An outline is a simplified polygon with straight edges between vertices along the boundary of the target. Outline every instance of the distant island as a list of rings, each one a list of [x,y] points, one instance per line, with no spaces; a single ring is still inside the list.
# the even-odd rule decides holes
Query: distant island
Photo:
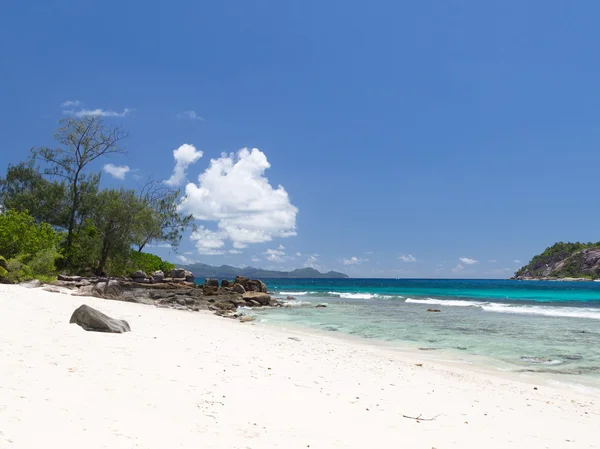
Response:
[[[349,278],[346,274],[334,271],[330,271],[326,273],[322,273],[312,268],[308,268],[296,269],[290,272],[282,271],[266,270],[252,267],[238,268],[232,266],[224,265],[218,267],[200,263],[196,263],[185,266],[184,268],[194,273],[197,279],[207,278],[232,279],[239,275],[254,279],[278,279],[282,278],[299,279],[322,278],[333,278],[338,279]]]
[[[591,280],[600,279],[600,242],[596,243],[569,243],[559,242],[549,247],[542,253],[533,257],[528,264],[517,271],[512,279],[521,280]]]

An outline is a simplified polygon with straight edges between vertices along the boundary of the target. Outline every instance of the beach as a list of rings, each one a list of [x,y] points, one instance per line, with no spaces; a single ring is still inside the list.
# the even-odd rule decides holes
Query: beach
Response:
[[[437,448],[600,448],[600,397],[595,389],[577,391],[569,387],[529,381],[464,365],[439,362],[426,353],[410,353],[362,341],[221,318],[207,313],[162,309],[152,306],[55,293],[0,284],[0,448],[34,449],[39,447],[132,449],[219,448]],[[68,321],[74,309],[85,303],[113,317],[127,320],[133,331],[123,334],[89,333]]]

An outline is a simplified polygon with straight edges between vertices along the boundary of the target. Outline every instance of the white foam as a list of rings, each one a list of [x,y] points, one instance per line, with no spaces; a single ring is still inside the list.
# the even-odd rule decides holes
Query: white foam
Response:
[[[600,320],[600,309],[596,308],[553,307],[549,306],[522,306],[498,303],[488,303],[482,306],[483,310],[491,312],[502,313],[508,313],[530,315],[537,315],[555,317],[584,318]]]
[[[422,299],[418,299],[408,298],[404,301],[407,303],[413,303],[435,305],[440,305],[460,307],[481,307],[489,303],[473,301],[457,300],[443,300],[434,298]]]
[[[367,293],[356,293],[336,292],[328,292],[329,295],[336,296],[346,299],[371,299],[376,297],[376,295],[375,294]]]
[[[282,292],[278,292],[278,294],[282,295],[299,296],[304,296],[308,294],[310,292],[306,291],[280,291]]]

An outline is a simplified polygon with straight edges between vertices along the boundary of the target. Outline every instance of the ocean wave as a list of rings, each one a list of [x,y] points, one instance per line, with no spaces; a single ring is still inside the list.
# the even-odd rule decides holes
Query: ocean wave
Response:
[[[460,300],[446,300],[433,298],[419,299],[407,298],[404,302],[409,303],[446,306],[453,307],[477,307],[487,312],[546,316],[551,317],[578,318],[595,319],[600,320],[600,308],[594,308],[561,307],[545,306],[538,306],[497,303]]]
[[[521,359],[522,361],[533,364],[552,365],[558,365],[564,363],[562,360],[551,359],[547,359],[533,356],[522,356]]]
[[[310,306],[312,305],[310,302],[298,300],[289,300],[284,303],[284,307],[295,307],[306,306]]]
[[[524,306],[495,303],[489,303],[482,306],[482,309],[489,312],[521,314],[528,315],[536,315],[554,317],[579,318],[595,319],[600,320],[600,309],[594,308],[555,307],[543,306]]]
[[[281,291],[279,292],[276,293],[280,295],[299,296],[304,296],[310,293],[314,293],[315,292],[301,291]]]
[[[377,296],[376,294],[368,293],[359,293],[339,292],[328,292],[328,295],[335,296],[346,299],[372,299],[376,297]]]
[[[407,303],[412,303],[434,305],[441,305],[459,307],[481,307],[489,303],[472,301],[458,300],[443,300],[434,298],[420,299],[407,298],[405,301]]]

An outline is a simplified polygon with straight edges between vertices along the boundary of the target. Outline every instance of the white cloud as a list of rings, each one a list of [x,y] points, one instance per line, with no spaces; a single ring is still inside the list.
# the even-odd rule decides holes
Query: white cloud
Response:
[[[232,240],[234,248],[241,249],[249,244],[267,242],[276,237],[288,237],[296,235],[296,217],[298,210],[291,202],[285,189],[280,185],[274,188],[263,174],[270,165],[264,153],[255,148],[251,150],[245,148],[234,154],[224,154],[218,159],[211,160],[209,168],[198,177],[198,183],[187,183],[185,190],[185,196],[180,205],[180,210],[192,214],[199,220],[218,222],[218,232],[221,238]]]
[[[521,261],[519,260],[514,260],[514,263],[517,264],[521,264]]]
[[[462,263],[468,265],[472,265],[478,263],[478,261],[477,260],[465,257],[460,257],[458,260]]]
[[[224,254],[224,248],[225,244],[221,234],[220,233],[211,231],[201,226],[191,234],[191,240],[195,242],[197,253],[205,255],[217,255]]]
[[[344,258],[343,260],[343,264],[346,265],[353,265],[368,261],[368,259],[361,259],[357,257],[353,256],[351,258],[347,259]]]
[[[60,105],[63,107],[76,107],[80,105],[81,103],[80,101],[76,100],[69,100],[64,102]]]
[[[184,111],[177,114],[177,118],[182,119],[187,119],[204,121],[204,119],[196,114],[196,112],[192,110],[187,110],[189,111]]]
[[[451,270],[453,271],[451,272],[455,273],[459,273],[463,271],[464,270],[464,266],[460,264],[459,264]]]
[[[417,260],[413,255],[410,254],[406,255],[402,255],[398,258],[404,262],[409,263],[416,262]]]
[[[203,156],[203,152],[197,149],[192,145],[188,144],[184,144],[175,150],[173,150],[173,154],[175,161],[175,165],[172,176],[164,183],[170,186],[177,186],[183,184],[186,179],[186,171],[189,166],[197,161]]]
[[[490,263],[495,263],[498,261],[494,259],[487,261]]]
[[[145,246],[147,247],[152,248],[171,248],[172,246],[172,245],[168,243],[165,243],[151,244],[150,243]],[[187,254],[193,254],[191,253],[184,253]]]
[[[255,256],[250,259],[254,262],[259,262],[261,259],[258,257]]]
[[[121,166],[110,164],[105,164],[103,168],[105,172],[109,174],[113,177],[117,179],[124,180],[126,175],[130,170],[131,169],[127,166]]]
[[[298,252],[295,253],[296,257],[301,257],[302,255],[302,253]]]
[[[80,118],[87,116],[112,117],[125,117],[135,110],[127,107],[121,112],[97,108],[95,109],[88,109],[83,106],[83,102],[76,100],[69,100],[62,103],[60,107],[67,108],[72,108],[70,109],[63,109],[63,114],[68,115],[73,115]],[[82,107],[78,110],[71,109],[77,107]]]
[[[241,254],[242,252],[241,250],[235,249],[230,249],[228,252],[231,254]]]
[[[183,254],[185,255],[192,255],[194,254],[193,251],[188,251]]]
[[[186,264],[190,264],[197,263],[197,260],[194,260],[186,257],[182,255],[178,255],[177,257],[182,263]]]
[[[316,268],[318,266],[317,263],[317,258],[320,257],[316,254],[313,254],[312,256],[311,254],[305,262],[304,265],[306,267]]]
[[[280,262],[284,262],[284,257],[286,253],[283,251],[279,249],[278,250],[274,249],[268,249],[264,252],[264,256],[265,255],[267,260],[280,263]],[[281,244],[280,247],[281,249]]]
[[[278,248],[280,250],[285,250],[285,246],[281,244],[280,244]]]

